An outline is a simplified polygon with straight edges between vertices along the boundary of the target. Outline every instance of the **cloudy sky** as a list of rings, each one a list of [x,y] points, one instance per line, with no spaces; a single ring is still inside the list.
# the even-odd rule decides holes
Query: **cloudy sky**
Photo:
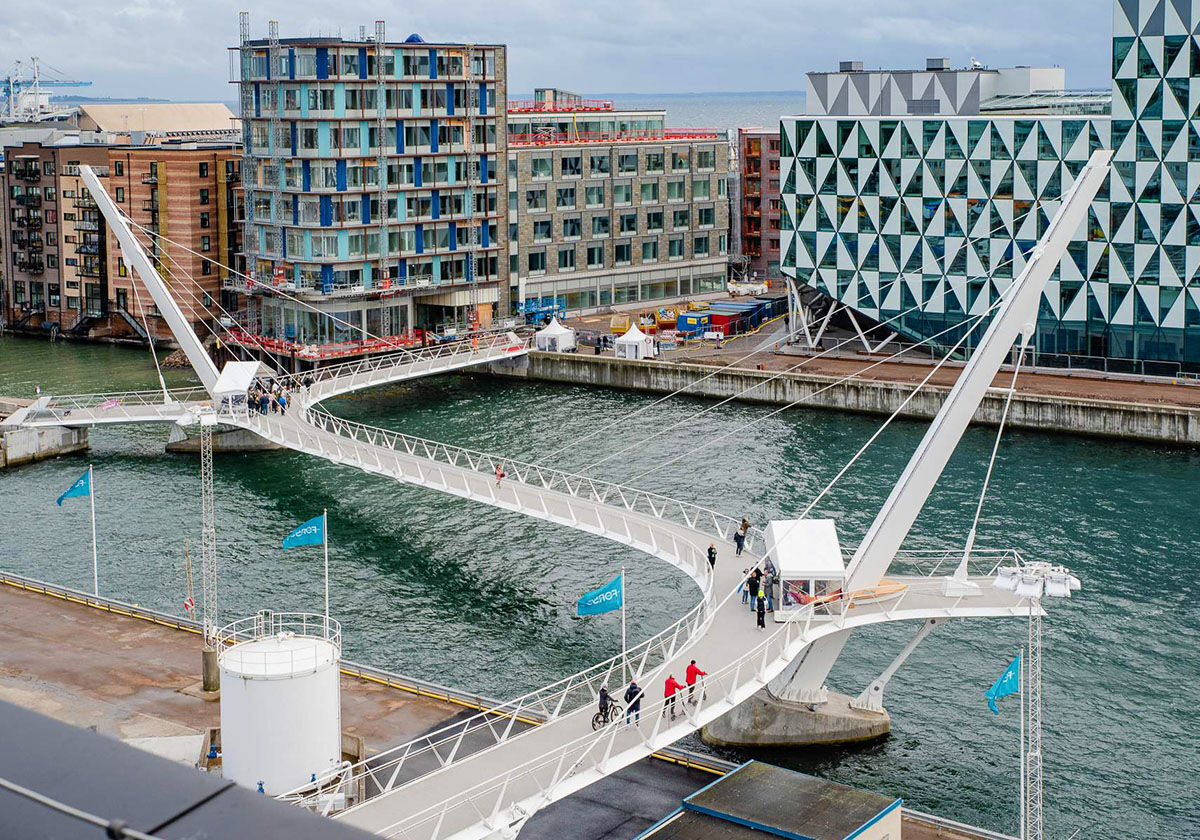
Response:
[[[252,36],[265,37],[268,19],[278,18],[282,36],[338,33],[356,36],[359,26],[386,17],[391,39],[417,32],[430,41],[442,40],[508,44],[510,91],[524,94],[537,85],[558,86],[582,92],[676,92],[804,89],[804,71],[835,68],[838,59],[862,59],[867,66],[922,67],[926,56],[948,56],[956,67],[975,57],[988,64],[1064,64],[1070,87],[1108,86],[1112,6],[1105,0],[762,0],[753,3],[717,0],[449,0],[403,3],[356,0],[57,0],[41,4],[5,0],[0,3],[0,44],[6,45],[0,70],[14,59],[35,55],[72,78],[92,79],[96,85],[80,94],[123,97],[138,96],[184,100],[233,100],[226,48],[238,41],[238,9],[251,9]]]

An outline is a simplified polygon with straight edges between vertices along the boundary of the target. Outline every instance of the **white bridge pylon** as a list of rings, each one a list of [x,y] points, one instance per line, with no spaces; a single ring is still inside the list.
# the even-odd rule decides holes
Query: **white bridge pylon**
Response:
[[[920,557],[880,546],[901,543],[942,466],[960,437],[973,408],[1000,365],[991,355],[964,370],[904,476],[914,485],[899,514],[894,500],[882,511],[850,571],[859,577],[837,601],[811,605],[794,620],[759,631],[736,593],[743,567],[759,560],[754,537],[744,558],[725,557],[711,574],[704,554],[711,540],[727,545],[738,520],[704,508],[636,489],[346,421],[320,410],[315,403],[337,394],[524,354],[526,343],[502,333],[475,347],[463,342],[426,352],[397,354],[326,370],[286,415],[256,415],[234,401],[215,406],[222,423],[249,430],[273,442],[341,464],[601,536],[671,563],[694,579],[702,595],[698,604],[664,631],[615,658],[414,742],[392,749],[287,798],[327,813],[341,809],[337,818],[385,836],[421,839],[512,837],[536,810],[655,752],[733,709],[784,672],[803,652],[826,641],[830,657],[816,656],[821,680],[851,629],[883,622],[939,618],[1026,616],[1041,609],[1038,603],[989,586],[997,566],[1022,563],[1017,554],[975,552],[968,560],[967,594],[949,594],[943,581],[962,554]],[[1098,151],[1077,179],[1007,302],[998,309],[988,332],[996,345],[1009,333],[1031,331],[1041,290],[1070,239],[1061,232],[1078,227],[1107,170],[1110,154]],[[30,426],[173,421],[195,406],[195,394],[164,405],[160,394],[43,398],[8,421]],[[635,672],[646,694],[639,724],[618,722],[593,733],[590,724],[597,691],[604,682],[618,696],[624,670]],[[691,702],[680,695],[674,719],[666,715],[661,687],[667,672],[680,676],[694,657],[710,674]],[[80,170],[110,225],[128,227],[86,166]],[[126,256],[148,287],[157,286],[159,309],[175,305],[157,273]],[[507,475],[497,486],[493,471],[499,463]],[[892,567],[887,587],[878,587],[879,577]]]

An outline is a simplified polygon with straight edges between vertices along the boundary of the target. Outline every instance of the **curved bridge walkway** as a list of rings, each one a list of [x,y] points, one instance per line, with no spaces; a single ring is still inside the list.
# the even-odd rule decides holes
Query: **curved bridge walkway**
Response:
[[[521,355],[529,348],[513,334],[497,334],[480,345],[459,344],[325,368],[307,389],[297,381],[295,408],[286,415],[260,415],[228,403],[216,407],[200,393],[181,393],[165,404],[160,393],[43,398],[14,420],[26,426],[175,421],[188,412],[215,408],[221,423],[243,428],[283,446],[372,473],[591,533],[671,563],[695,580],[701,596],[697,605],[660,633],[615,658],[409,744],[405,744],[285,797],[384,836],[429,840],[513,836],[537,809],[655,752],[726,713],[758,691],[817,639],[847,628],[889,621],[962,616],[1028,616],[1032,604],[989,586],[986,579],[1008,554],[972,558],[982,593],[971,598],[943,596],[939,574],[951,571],[957,557],[897,557],[896,590],[882,599],[876,591],[845,594],[839,601],[810,606],[793,620],[757,630],[753,616],[737,594],[743,567],[757,563],[757,534],[751,534],[745,557],[734,559],[728,548],[738,520],[701,507],[623,486],[343,420],[316,407],[320,400],[362,388],[397,382]],[[594,733],[590,724],[600,686],[606,683],[616,696],[632,673],[646,692],[639,723],[620,721]],[[668,672],[681,679],[690,659],[696,659],[709,674],[694,697],[678,696],[674,718],[667,713],[661,687]],[[711,571],[705,557],[709,542],[720,543],[724,559]],[[498,464],[507,475],[497,484],[494,473]]]

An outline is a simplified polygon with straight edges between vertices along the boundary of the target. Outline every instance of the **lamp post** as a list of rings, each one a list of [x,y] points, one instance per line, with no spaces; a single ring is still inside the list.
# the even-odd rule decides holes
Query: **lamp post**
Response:
[[[1044,836],[1041,730],[1041,619],[1043,612],[1040,602],[1043,597],[1071,597],[1071,593],[1081,589],[1081,581],[1064,567],[1042,562],[1035,562],[1020,566],[1000,568],[993,583],[994,588],[1013,592],[1019,597],[1030,600],[1027,657],[1024,657],[1021,708],[1022,741],[1021,746],[1021,803],[1020,840],[1043,840]]]

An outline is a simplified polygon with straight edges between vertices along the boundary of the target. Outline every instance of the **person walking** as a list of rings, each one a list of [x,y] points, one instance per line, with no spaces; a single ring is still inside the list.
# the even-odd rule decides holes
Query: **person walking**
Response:
[[[750,609],[754,611],[759,594],[759,589],[760,579],[758,575],[760,571],[756,568],[747,580],[747,586],[749,590],[750,605]]]
[[[734,534],[734,540],[736,548],[736,555],[739,556],[742,554],[744,548],[745,536],[743,532],[739,529]]]
[[[630,723],[631,719],[636,723],[640,722],[640,706],[643,692],[634,679],[631,679],[630,683],[626,690],[624,697],[626,705],[626,724]]]
[[[676,693],[685,687],[677,681],[671,673],[666,680],[664,690],[664,696],[666,701],[663,712],[665,714],[669,708],[671,720],[676,719]]]
[[[498,489],[501,485],[501,482],[505,475],[502,465],[498,463],[495,468],[495,472],[496,486]]]
[[[703,671],[697,666],[696,660],[692,659],[687,667],[685,678],[688,688],[688,703],[695,704],[694,696],[696,684],[699,677],[707,676],[707,672]]]
[[[717,557],[717,553],[714,543],[711,542],[707,550],[707,557],[711,569],[715,571],[715,564]]]
[[[742,603],[746,605],[749,601],[749,585],[747,579],[746,579],[749,573],[749,568],[743,568],[743,580],[739,587],[742,594]]]
[[[757,614],[757,625],[758,629],[765,630],[765,625],[766,599],[760,596],[757,600],[757,606],[756,610]]]
[[[286,414],[288,403],[288,392],[285,390],[278,395],[278,401],[279,413],[282,415]]]

